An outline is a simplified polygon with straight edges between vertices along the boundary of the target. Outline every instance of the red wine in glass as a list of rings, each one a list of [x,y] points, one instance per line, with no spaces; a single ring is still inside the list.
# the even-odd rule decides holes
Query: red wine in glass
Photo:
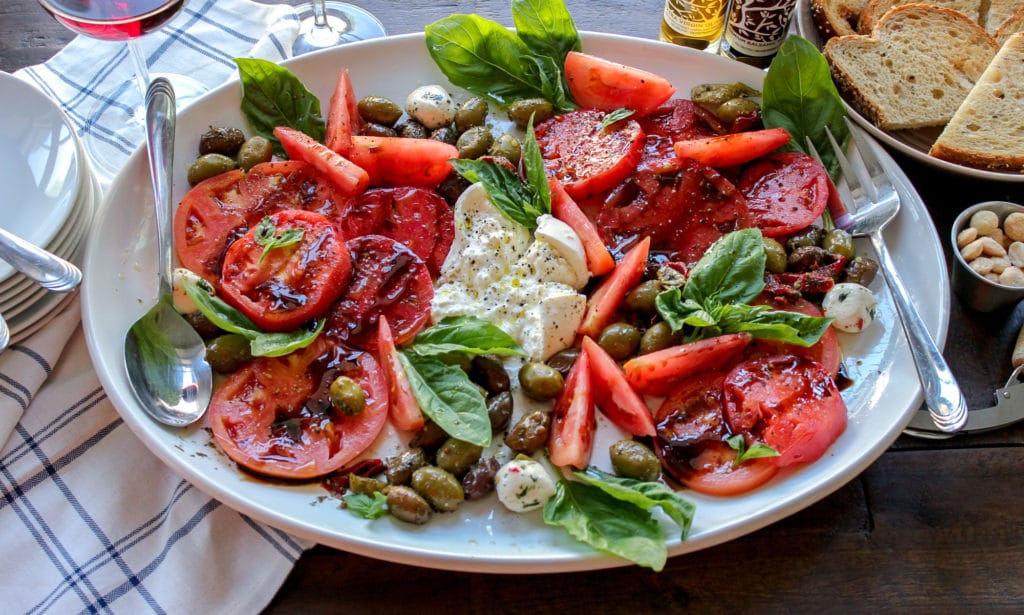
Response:
[[[47,0],[41,4],[55,19],[70,29],[93,38],[105,40],[125,40],[141,36],[161,27],[184,7],[184,0]]]

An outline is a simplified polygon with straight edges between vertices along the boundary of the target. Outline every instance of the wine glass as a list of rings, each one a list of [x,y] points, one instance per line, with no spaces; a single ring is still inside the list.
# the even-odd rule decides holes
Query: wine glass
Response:
[[[38,0],[41,6],[61,24],[75,32],[94,39],[109,41],[124,41],[134,71],[133,82],[126,82],[98,96],[96,105],[88,115],[90,124],[83,134],[84,145],[90,155],[94,171],[101,180],[109,180],[120,170],[122,156],[101,154],[117,147],[132,149],[143,142],[145,117],[143,98],[151,79],[146,59],[138,41],[139,37],[159,29],[182,10],[187,0]],[[207,88],[199,81],[182,75],[165,75],[173,85],[179,105],[183,106],[205,92]],[[102,117],[103,130],[97,130],[98,120]]]
[[[315,0],[299,11],[300,26],[298,35],[293,44],[292,55],[299,55],[345,43],[384,36],[386,32],[382,23],[368,11],[348,3],[323,0]]]

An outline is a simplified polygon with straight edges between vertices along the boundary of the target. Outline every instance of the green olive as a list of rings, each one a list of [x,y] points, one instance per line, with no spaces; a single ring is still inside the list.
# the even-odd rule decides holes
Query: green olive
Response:
[[[503,133],[495,139],[488,152],[491,156],[503,158],[511,162],[514,166],[518,166],[521,156],[521,145],[519,140],[513,135],[509,133]]]
[[[508,106],[507,111],[509,119],[516,123],[519,128],[525,129],[532,115],[534,126],[551,117],[554,113],[552,104],[546,100],[541,98],[532,98],[516,101]]]
[[[406,138],[415,138],[424,139],[429,137],[429,132],[427,128],[420,123],[412,119],[408,119],[394,126],[398,136]]]
[[[509,391],[504,391],[494,395],[488,399],[487,406],[488,418],[493,432],[501,431],[506,427],[512,415],[514,407],[512,395]]]
[[[550,426],[550,418],[547,412],[537,410],[522,416],[509,432],[504,441],[507,446],[514,451],[528,455],[540,450],[548,441]]]
[[[395,457],[387,459],[385,473],[388,484],[393,485],[401,485],[408,484],[414,471],[420,467],[426,465],[426,456],[423,450],[419,448],[410,448]]]
[[[563,377],[563,379],[567,377],[569,372],[582,351],[579,347],[571,347],[562,350],[556,353],[547,359],[547,364],[559,372]]]
[[[823,248],[830,253],[840,255],[848,259],[852,259],[856,254],[856,250],[852,236],[847,231],[836,228],[825,233],[822,243]]]
[[[268,162],[272,159],[273,153],[272,145],[268,139],[257,135],[246,140],[238,151],[236,158],[239,168],[248,171],[258,164]]]
[[[603,349],[613,358],[617,360],[622,360],[635,354],[639,346],[642,336],[641,332],[636,326],[622,322],[617,322],[609,325],[600,332],[597,341],[598,345]]]
[[[360,134],[368,136],[391,137],[398,137],[398,131],[393,127],[373,122],[366,122],[361,129]]]
[[[463,475],[475,463],[480,459],[483,450],[481,446],[453,438],[449,438],[436,452],[436,465],[457,477]]]
[[[759,111],[760,107],[757,102],[748,98],[740,97],[727,100],[715,109],[715,114],[720,121],[731,125],[739,116],[753,114]]]
[[[787,252],[792,252],[801,247],[820,246],[825,232],[819,227],[811,226],[791,236],[786,242],[786,246]]]
[[[714,106],[722,104],[729,100],[739,97],[758,97],[762,93],[741,82],[736,82],[729,84],[704,84],[696,86],[691,90],[691,99],[695,102],[702,104]]]
[[[485,99],[481,97],[471,97],[460,104],[456,112],[455,119],[455,126],[458,132],[462,133],[472,127],[483,125],[486,119],[488,111],[488,105]]]
[[[488,127],[484,126],[477,126],[469,129],[460,135],[456,143],[456,146],[459,152],[459,158],[464,159],[475,159],[487,153],[494,141],[493,135]]]
[[[241,335],[233,334],[223,334],[207,342],[206,358],[212,369],[219,373],[230,373],[235,371],[244,363],[252,359],[250,344],[249,340]]]
[[[621,440],[612,444],[609,450],[611,464],[616,474],[623,477],[648,482],[657,480],[661,473],[661,464],[656,455],[647,447],[639,442],[632,440]]]
[[[631,311],[643,313],[654,313],[656,309],[656,299],[663,289],[659,280],[646,280],[628,292],[624,301],[624,306]]]
[[[533,399],[540,401],[550,400],[558,396],[562,391],[564,384],[564,379],[560,372],[548,365],[543,363],[530,361],[524,364],[519,371],[518,378],[524,394]]]
[[[347,376],[339,376],[330,384],[329,393],[333,407],[343,414],[349,416],[357,416],[364,411],[366,402],[365,393],[359,383]]]
[[[234,156],[239,150],[245,140],[245,135],[240,129],[231,127],[219,127],[211,126],[207,131],[200,136],[199,147],[199,151],[200,155],[215,153],[227,156]]]
[[[421,494],[434,509],[443,512],[451,512],[457,509],[465,497],[461,484],[451,473],[436,466],[423,466],[414,471],[411,480],[411,486],[417,493]]]
[[[434,130],[430,133],[429,138],[446,143],[450,145],[455,145],[458,139],[458,132],[451,126],[443,126]]]
[[[388,511],[393,516],[403,521],[419,525],[425,524],[432,517],[432,510],[428,502],[412,488],[401,485],[388,487],[386,495]]]
[[[371,496],[376,492],[383,492],[386,488],[388,484],[383,481],[369,477],[365,477],[354,473],[349,473],[348,477],[349,481],[349,490],[353,492]]]
[[[393,126],[403,114],[402,108],[397,103],[383,96],[366,96],[357,103],[357,108],[360,115],[365,121],[387,126]]]
[[[763,241],[766,260],[765,267],[769,272],[778,274],[785,272],[786,268],[788,255],[784,246],[778,241],[773,238],[764,237]]]
[[[192,187],[204,180],[237,168],[237,162],[232,158],[221,154],[213,153],[201,155],[188,167],[187,174],[187,180]]]
[[[677,343],[677,336],[673,332],[670,325],[664,321],[659,321],[647,329],[643,334],[640,341],[639,350],[639,354],[643,355],[670,347]]]

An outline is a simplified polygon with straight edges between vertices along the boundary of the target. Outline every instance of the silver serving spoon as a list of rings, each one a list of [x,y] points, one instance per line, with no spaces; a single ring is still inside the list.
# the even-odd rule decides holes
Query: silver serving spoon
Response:
[[[82,278],[82,273],[77,266],[5,230],[0,227],[0,260],[6,261],[15,269],[44,288],[56,292],[66,292],[78,286]]]
[[[190,424],[201,418],[208,406],[212,393],[212,371],[205,358],[205,346],[202,339],[187,321],[174,309],[172,299],[171,240],[171,177],[175,123],[175,98],[170,82],[158,76],[149,86],[146,97],[147,150],[155,202],[158,242],[159,283],[157,304],[131,326],[125,338],[125,365],[132,388],[143,409],[156,420],[167,425],[180,427]]]

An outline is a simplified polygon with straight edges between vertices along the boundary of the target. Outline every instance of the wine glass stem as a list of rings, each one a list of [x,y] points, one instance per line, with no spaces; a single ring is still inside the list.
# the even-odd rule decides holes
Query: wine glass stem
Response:
[[[144,98],[149,86],[149,73],[148,66],[140,45],[138,44],[138,40],[133,38],[125,41],[134,67],[134,76],[138,89]]]
[[[327,27],[328,25],[326,7],[326,0],[316,0],[312,3],[312,7],[314,16],[314,26],[318,28]]]

